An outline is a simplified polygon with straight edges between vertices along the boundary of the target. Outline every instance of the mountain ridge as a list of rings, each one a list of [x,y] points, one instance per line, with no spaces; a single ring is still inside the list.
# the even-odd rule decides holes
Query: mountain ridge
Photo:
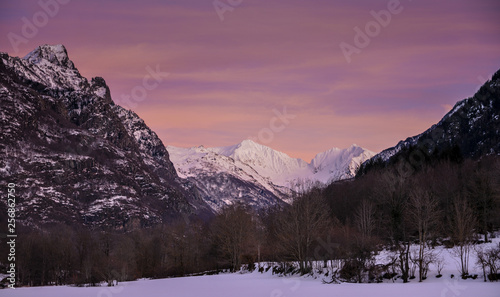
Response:
[[[378,167],[402,161],[407,163],[416,168],[433,159],[451,158],[457,161],[463,158],[469,158],[476,159],[489,154],[500,154],[500,69],[491,78],[485,82],[473,96],[459,101],[454,106],[441,120],[420,134],[401,140],[393,147],[387,148],[362,164],[359,174],[364,174],[373,167]]]
[[[288,201],[300,183],[315,183],[326,184],[330,182],[354,177],[355,173],[361,162],[374,155],[374,153],[354,145],[347,149],[339,149],[335,148],[319,154],[308,163],[302,159],[289,157],[286,153],[280,152],[266,146],[247,139],[235,145],[220,147],[212,147],[196,146],[189,148],[181,148],[173,146],[166,146],[178,175],[189,180],[200,188],[208,189],[203,193],[207,197],[207,203],[211,204],[215,210],[219,210],[226,205],[243,198],[252,201],[252,205],[256,208],[260,208]],[[227,188],[228,192],[221,193],[212,180],[205,180],[208,176],[212,177],[220,175],[253,184],[256,189],[260,189],[260,195],[264,194],[268,198],[262,199],[262,203],[258,203],[252,193],[247,193],[237,186]],[[217,195],[224,195],[223,203],[217,204],[210,200],[215,194],[209,190],[216,187]]]

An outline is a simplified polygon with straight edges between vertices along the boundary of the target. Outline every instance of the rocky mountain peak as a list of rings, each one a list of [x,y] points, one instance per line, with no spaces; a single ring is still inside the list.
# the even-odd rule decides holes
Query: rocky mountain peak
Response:
[[[0,186],[5,186],[8,181],[29,181],[15,189],[23,199],[15,205],[21,210],[17,220],[20,224],[34,225],[57,222],[124,229],[129,229],[166,222],[184,216],[196,215],[208,218],[212,213],[206,204],[199,199],[197,191],[193,184],[179,178],[160,139],[136,114],[113,103],[108,87],[102,77],[95,77],[90,82],[80,74],[69,59],[65,48],[61,45],[43,45],[31,52],[23,59],[0,53],[0,124],[2,131],[0,138],[0,157]],[[0,210],[5,208],[5,203],[0,203]]]
[[[111,95],[110,90],[105,81],[102,77],[93,77],[91,81],[91,87],[94,94],[99,97],[105,99],[112,105],[114,105],[114,103],[111,98]]]
[[[50,45],[46,44],[38,47],[23,58],[24,59],[32,63],[40,65],[49,63],[55,65],[66,68],[75,69],[74,63],[69,59],[67,51],[64,45],[60,44],[54,45]]]

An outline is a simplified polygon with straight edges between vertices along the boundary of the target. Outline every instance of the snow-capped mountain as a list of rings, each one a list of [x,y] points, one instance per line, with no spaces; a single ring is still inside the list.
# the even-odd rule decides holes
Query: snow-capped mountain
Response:
[[[396,146],[384,150],[362,165],[361,173],[367,172],[371,166],[382,166],[400,161],[404,161],[412,167],[416,167],[427,160],[438,158],[468,158],[477,159],[483,156],[493,154],[500,154],[500,69],[476,93],[473,97],[459,101],[439,122],[420,134],[399,142]]]
[[[299,182],[319,182],[325,184],[334,181],[353,177],[361,163],[373,156],[374,153],[355,145],[347,149],[334,148],[317,155],[308,163],[301,159],[293,158],[284,153],[254,142],[250,140],[245,140],[234,146],[206,148],[202,146],[189,148],[183,148],[168,146],[170,157],[179,176],[189,180],[202,190],[205,200],[213,209],[218,210],[225,205],[232,203],[237,200],[251,201],[251,204],[258,208],[279,203],[288,199],[291,193]],[[225,197],[222,199],[216,199],[212,197]]]
[[[30,224],[61,222],[72,224],[106,225],[118,228],[127,228],[159,223],[184,215],[209,215],[213,212],[200,198],[195,186],[178,177],[162,142],[136,114],[114,104],[104,79],[97,77],[89,81],[81,76],[62,45],[42,45],[23,58],[12,57],[5,53],[0,54],[0,184],[16,183],[16,197],[17,221]],[[6,200],[2,202],[0,208],[5,207]]]

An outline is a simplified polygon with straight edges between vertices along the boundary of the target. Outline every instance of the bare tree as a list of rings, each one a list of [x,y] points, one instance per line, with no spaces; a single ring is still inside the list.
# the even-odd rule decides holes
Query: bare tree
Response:
[[[419,241],[419,251],[417,261],[419,272],[419,282],[423,281],[425,270],[424,259],[427,242],[429,238],[429,233],[439,220],[438,203],[430,192],[419,187],[410,192],[410,206],[408,211],[410,218],[409,218],[418,231]]]
[[[485,283],[487,280],[487,276],[486,269],[488,266],[487,252],[484,251],[486,250],[479,248],[476,249],[477,260],[476,264],[481,266],[483,273],[483,277]]]
[[[500,267],[500,245],[497,247],[493,247],[488,249],[484,248],[476,248],[477,260],[476,264],[480,265],[482,269],[483,273],[484,282],[486,282],[488,277],[490,281],[496,281],[500,280],[500,274],[499,276]],[[490,271],[487,274],[487,268]]]
[[[419,251],[417,250],[412,250],[410,254],[410,260],[411,264],[409,272],[410,279],[414,279],[415,277],[415,273],[418,267],[419,267],[420,259]]]
[[[278,243],[283,251],[292,256],[293,259],[299,262],[299,266],[301,273],[306,273],[308,269],[307,257],[310,253],[310,248],[314,241],[318,239],[322,232],[330,223],[329,215],[319,188],[313,188],[307,191],[303,189],[302,193],[295,197],[291,205],[285,209],[278,222],[276,230],[276,236],[278,239]]]
[[[213,233],[216,243],[223,254],[227,256],[231,264],[231,269],[233,272],[239,270],[241,265],[241,257],[244,252],[249,249],[254,240],[255,232],[252,214],[250,212],[244,205],[238,203],[229,206],[223,209],[220,215],[217,216],[213,224]]]
[[[474,209],[477,219],[478,232],[484,234],[484,241],[488,242],[488,233],[492,228],[492,221],[497,216],[495,211],[498,201],[498,191],[494,185],[494,178],[488,170],[479,167],[474,173],[472,177],[470,178],[468,188],[468,195],[472,198],[471,201],[474,201]]]
[[[489,277],[490,281],[499,281],[500,279],[499,270],[500,272],[500,246],[497,246],[499,247],[489,249],[487,252],[488,266],[490,270],[490,272]]]
[[[474,239],[474,233],[476,222],[473,210],[469,205],[466,199],[458,198],[454,203],[454,212],[452,220],[452,238],[455,245],[453,249],[455,254],[460,260],[460,264],[459,271],[464,278],[468,275],[469,261],[469,256],[473,239]]]
[[[442,275],[441,273],[445,265],[445,261],[443,257],[442,256],[438,256],[440,257],[437,257],[435,262],[436,264],[436,268],[438,273],[437,277],[441,277]]]
[[[363,241],[371,237],[372,233],[375,228],[375,208],[373,204],[369,201],[363,200],[357,209],[355,213],[355,221],[356,225],[362,236]]]
[[[403,282],[407,284],[410,274],[410,242],[408,241],[404,242],[404,241],[397,245],[397,252],[398,258],[397,262],[402,275]]]
[[[408,218],[409,197],[407,176],[406,172],[392,171],[386,171],[379,178],[380,183],[379,187],[375,189],[375,194],[383,211],[384,216],[382,220],[386,224],[380,229],[385,229],[388,235],[392,241],[398,257],[397,263],[402,275],[403,282],[408,282],[410,271],[410,221]]]
[[[408,200],[408,182],[405,175],[395,171],[385,171],[378,177],[379,181],[378,185],[374,190],[374,195],[378,201],[377,204],[381,207],[383,215],[382,221],[384,224],[381,228],[387,230],[387,236],[391,238],[397,247],[401,241],[408,241],[408,223],[406,218],[407,214]]]
[[[428,274],[430,264],[438,261],[437,255],[432,251],[434,250],[426,250],[422,261],[422,279],[426,279],[427,277],[427,272]]]

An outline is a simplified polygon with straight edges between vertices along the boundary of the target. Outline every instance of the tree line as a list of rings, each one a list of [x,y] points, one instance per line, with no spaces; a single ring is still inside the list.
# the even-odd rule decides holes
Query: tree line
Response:
[[[250,270],[265,268],[256,263],[273,262],[273,271],[284,274],[293,273],[307,274],[318,268],[329,268],[332,281],[373,282],[386,278],[400,277],[405,283],[413,278],[423,281],[427,276],[430,264],[434,263],[440,275],[442,260],[433,251],[433,246],[442,245],[452,248],[459,262],[459,274],[464,278],[468,278],[470,265],[478,265],[483,269],[484,279],[499,280],[500,247],[487,250],[478,250],[476,243],[489,241],[492,233],[500,227],[500,158],[490,157],[479,161],[442,161],[409,174],[390,168],[379,168],[355,179],[333,183],[326,188],[304,183],[297,186],[292,203],[261,210],[254,210],[241,203],[230,205],[209,221],[187,220],[131,231],[105,230],[59,225],[48,225],[34,229],[25,227],[19,229],[17,253],[17,284],[30,286],[71,284],[82,285],[95,285],[103,281],[111,285],[116,282],[145,278],[157,278],[192,275],[202,272],[238,271],[242,266]],[[383,248],[390,250],[390,258],[385,264],[375,263],[374,256]],[[471,253],[477,253],[478,263],[469,263]]]

